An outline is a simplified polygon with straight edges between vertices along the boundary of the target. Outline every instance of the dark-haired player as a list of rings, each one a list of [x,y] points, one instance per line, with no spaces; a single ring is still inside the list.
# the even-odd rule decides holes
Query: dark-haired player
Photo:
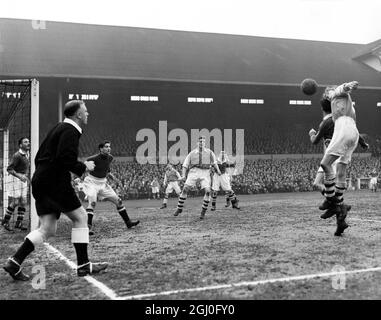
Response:
[[[8,186],[7,190],[10,201],[3,219],[2,223],[1,223],[6,230],[11,231],[10,220],[17,206],[17,219],[15,223],[15,228],[23,231],[27,230],[27,227],[23,226],[23,222],[26,210],[28,186],[28,175],[30,163],[29,158],[30,142],[28,138],[23,137],[18,140],[19,149],[13,156],[11,162],[7,167],[8,177]]]
[[[166,168],[166,171],[164,177],[163,185],[165,188],[165,193],[162,205],[160,209],[163,209],[167,207],[167,204],[169,196],[174,190],[178,196],[180,195],[181,191],[181,189],[178,183],[179,180],[181,180],[181,176],[177,170],[170,164],[168,164]]]
[[[212,177],[212,202],[211,211],[216,211],[216,201],[218,192],[220,188],[227,193],[228,196],[233,208],[240,209],[238,202],[239,202],[233,190],[232,189],[230,181],[230,177],[227,171],[227,168],[231,168],[235,167],[235,164],[230,162],[228,157],[225,151],[221,151],[219,156],[217,160],[217,164],[220,170],[221,174],[219,175],[216,173],[214,167],[211,168],[213,176]]]
[[[198,143],[198,147],[193,150],[188,154],[183,163],[182,174],[182,179],[186,180],[178,201],[177,209],[174,216],[178,216],[182,212],[185,200],[186,200],[188,191],[198,183],[196,182],[200,182],[201,188],[205,191],[200,219],[204,219],[206,211],[210,201],[211,184],[210,171],[210,167],[212,164],[215,168],[217,173],[221,175],[221,173],[217,165],[217,160],[215,154],[209,149],[205,147],[206,137],[200,136]]]
[[[320,103],[323,113],[323,119],[319,126],[318,133],[312,128],[309,133],[311,142],[316,145],[323,138],[324,155],[328,146],[331,141],[334,131],[334,123],[332,117],[331,102],[326,99],[321,99]],[[324,170],[320,165],[315,179],[313,185],[319,188],[323,195],[325,196],[326,192],[324,182]],[[335,214],[335,210],[328,210],[322,214],[321,218],[325,219],[330,217]],[[359,140],[358,142],[362,148],[367,149],[369,146],[365,141],[361,135],[359,135]],[[332,164],[332,168],[336,176],[336,166],[339,159],[338,157],[337,160]],[[341,197],[341,193],[336,191],[335,196]],[[349,204],[346,207],[348,212],[351,208]],[[335,192],[332,189],[331,193]]]
[[[319,209],[324,210],[331,210],[336,214],[337,222],[337,229],[334,235],[340,236],[348,226],[345,221],[347,214],[347,207],[344,203],[343,194],[346,188],[346,169],[348,164],[351,160],[352,155],[357,146],[359,139],[359,133],[356,124],[356,115],[350,93],[358,87],[358,81],[354,81],[337,86],[331,86],[326,88],[324,93],[322,99],[331,102],[332,116],[334,123],[334,132],[321,163],[324,173],[325,195],[326,199]],[[336,175],[332,165],[338,159]]]
[[[108,184],[107,179],[108,177],[115,181],[116,180],[110,171],[110,167],[113,157],[111,154],[111,141],[104,141],[98,145],[99,153],[88,158],[87,161],[93,161],[96,168],[85,177],[83,185],[83,192],[86,194],[88,202],[88,206],[86,210],[88,215],[88,226],[90,235],[94,235],[93,226],[93,221],[94,211],[98,198],[107,200],[115,204],[117,211],[122,218],[128,229],[139,224],[140,221],[131,221],[123,204],[122,200],[115,192],[112,187]]]

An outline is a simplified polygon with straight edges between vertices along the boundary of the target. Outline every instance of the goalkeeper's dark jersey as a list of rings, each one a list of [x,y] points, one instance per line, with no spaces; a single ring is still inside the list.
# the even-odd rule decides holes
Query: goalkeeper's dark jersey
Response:
[[[323,138],[325,148],[327,148],[332,138],[334,131],[334,122],[331,113],[323,118],[323,121],[320,123],[318,132],[317,132],[315,140],[313,144],[316,144]],[[360,146],[365,147],[366,142],[363,136],[360,133],[358,144],[359,142]]]
[[[329,147],[328,146],[332,138],[334,130],[334,123],[332,118],[332,114],[328,114],[330,115],[325,116],[319,126],[318,132],[317,132],[315,140],[312,144],[317,144],[322,139],[323,139],[325,147]]]

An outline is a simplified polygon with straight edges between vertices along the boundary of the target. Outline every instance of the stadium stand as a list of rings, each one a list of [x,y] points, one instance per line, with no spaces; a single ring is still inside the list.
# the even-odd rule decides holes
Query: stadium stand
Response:
[[[232,185],[234,190],[237,194],[249,194],[283,192],[300,192],[313,191],[312,184],[319,166],[320,158],[313,158],[311,159],[267,159],[245,160],[244,170],[242,174],[234,176]],[[158,178],[161,186],[160,191],[161,196],[163,196],[163,178],[165,169],[165,165],[152,165],[148,164],[142,165],[137,163],[120,161],[116,161],[112,166],[112,172],[119,180],[111,183],[123,199],[150,198],[150,188],[149,184],[154,177]],[[358,158],[354,158],[347,171],[347,178],[352,180],[351,184],[354,188],[356,184],[354,179],[361,178],[369,178],[373,170],[380,171],[380,159],[375,157]],[[190,196],[196,196],[201,195],[200,191],[195,190]],[[180,164],[175,167],[180,171]]]

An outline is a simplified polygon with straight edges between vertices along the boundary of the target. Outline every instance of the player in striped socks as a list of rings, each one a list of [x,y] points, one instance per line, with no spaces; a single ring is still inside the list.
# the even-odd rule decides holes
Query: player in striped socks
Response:
[[[174,216],[178,216],[183,210],[185,200],[186,200],[188,191],[199,181],[201,185],[201,189],[204,189],[205,194],[204,195],[200,219],[204,219],[210,200],[211,185],[210,168],[212,164],[215,168],[217,173],[221,175],[221,173],[217,165],[217,160],[215,154],[209,149],[205,147],[206,137],[200,136],[198,143],[198,147],[190,152],[184,160],[182,171],[182,180],[186,180],[178,201],[177,209]]]
[[[359,139],[359,133],[356,124],[356,115],[350,93],[358,87],[358,81],[354,81],[335,87],[327,87],[323,95],[322,99],[331,102],[332,118],[334,122],[334,132],[321,163],[324,173],[324,177],[325,193],[326,199],[319,209],[331,211],[327,215],[332,214],[336,214],[337,226],[335,236],[340,236],[348,226],[345,220],[348,208],[344,203],[344,199],[343,195],[346,188],[346,169],[353,153],[357,146]],[[331,165],[338,159],[336,176],[332,166]]]
[[[320,143],[318,142],[323,138],[324,154],[332,138],[334,130],[334,123],[332,117],[331,102],[326,99],[321,99],[320,103],[322,108],[323,114],[323,119],[319,126],[318,133],[312,128],[309,133],[311,142],[314,144]],[[332,198],[334,195],[338,200],[342,199],[344,190],[339,187],[336,190],[334,181],[329,182],[325,186],[324,177],[324,170],[320,165],[315,179],[313,185],[319,188],[323,195],[324,196],[328,196],[328,198]],[[334,214],[334,210],[326,210],[321,216],[321,218],[326,219],[332,217]],[[359,139],[359,145],[364,149],[370,148],[364,139],[360,134]],[[336,166],[339,159],[338,157],[337,160],[332,164],[332,168],[335,176],[336,176]],[[350,205],[347,205],[347,211],[350,211],[351,207]]]
[[[227,171],[227,168],[234,168],[235,164],[230,162],[227,154],[223,151],[221,151],[218,159],[217,160],[217,164],[220,170],[221,174],[219,175],[216,173],[214,167],[212,167],[213,176],[212,177],[212,202],[211,211],[216,211],[216,202],[218,191],[222,188],[226,193],[234,209],[240,209],[238,204],[238,200],[233,190],[232,189],[230,181],[230,177]]]

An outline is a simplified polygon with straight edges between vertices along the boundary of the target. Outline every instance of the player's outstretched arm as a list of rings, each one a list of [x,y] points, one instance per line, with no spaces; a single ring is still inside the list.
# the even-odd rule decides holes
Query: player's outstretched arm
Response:
[[[357,88],[359,84],[357,81],[352,81],[348,83],[344,83],[343,86],[344,91],[349,92],[351,92],[353,90],[357,89]]]
[[[329,90],[328,94],[328,98],[331,100],[336,97],[344,94],[345,93],[349,93],[357,88],[359,84],[357,81],[350,81],[352,82],[344,83],[340,85],[334,89]]]

